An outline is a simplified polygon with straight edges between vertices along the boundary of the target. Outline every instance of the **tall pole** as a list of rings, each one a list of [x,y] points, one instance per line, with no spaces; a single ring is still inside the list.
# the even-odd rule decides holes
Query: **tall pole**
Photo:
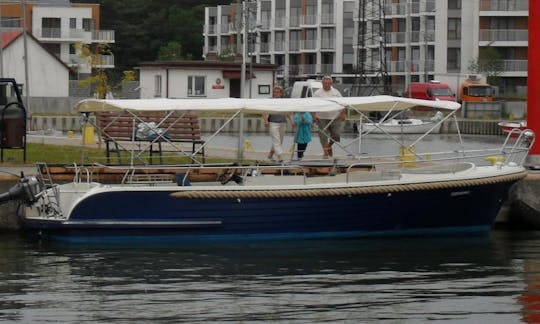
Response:
[[[540,81],[540,66],[532,63],[540,56],[540,1],[536,0],[529,0],[528,37],[528,74],[527,109],[527,127],[533,130],[536,134],[540,134],[540,95],[538,89],[538,85]],[[535,168],[540,167],[540,141],[535,141],[531,150],[527,158],[527,164]]]
[[[26,87],[25,96],[25,106],[29,113],[29,107],[28,103],[30,90],[29,82],[28,69],[28,56],[27,35],[26,12],[26,0],[22,0],[22,6],[23,28],[23,33],[24,55],[24,59],[25,81],[25,89]],[[29,117],[30,117],[28,113],[27,115]]]
[[[3,72],[3,48],[2,44],[0,44],[0,78],[2,78],[4,77]],[[0,42],[1,42],[2,36],[2,30],[3,26],[2,21],[3,21],[2,16],[2,1],[0,0]]]
[[[405,89],[409,89],[409,87],[411,80],[411,70],[412,66],[411,55],[411,29],[412,31],[411,22],[411,4],[410,0],[406,0],[406,30],[405,39],[406,43],[405,54]]]
[[[245,98],[245,81],[246,67],[247,45],[247,37],[248,21],[246,11],[247,11],[246,4],[245,0],[242,4],[243,37],[242,50],[242,54],[241,77],[241,85],[240,94],[241,98]],[[244,145],[243,134],[243,130],[244,116],[242,111],[239,115],[239,133],[238,140],[237,157],[238,161],[243,160],[243,153]]]

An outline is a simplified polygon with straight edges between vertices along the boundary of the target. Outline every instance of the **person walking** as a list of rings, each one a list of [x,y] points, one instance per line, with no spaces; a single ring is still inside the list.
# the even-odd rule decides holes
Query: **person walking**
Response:
[[[342,111],[320,112],[314,115],[314,122],[318,124],[320,141],[323,151],[323,158],[333,157],[332,146],[333,144],[340,141],[340,136],[343,129],[346,112],[344,108]],[[322,88],[316,91],[313,96],[316,97],[341,97],[341,93],[339,91],[332,87],[333,82],[331,76],[324,76],[322,80]]]
[[[283,160],[283,155],[284,151],[282,147],[286,129],[286,124],[288,117],[287,115],[273,114],[263,114],[263,119],[265,126],[269,129],[269,133],[271,138],[271,146],[270,150],[268,154],[268,159],[275,159],[280,162],[284,161]],[[273,90],[273,98],[283,98],[283,88],[280,86],[275,86]]]
[[[305,112],[300,113],[295,113],[293,119],[294,123],[297,127],[297,130],[295,138],[295,142],[297,146],[297,156],[300,161],[303,158],[308,144],[311,140],[311,127],[313,120],[311,113]]]

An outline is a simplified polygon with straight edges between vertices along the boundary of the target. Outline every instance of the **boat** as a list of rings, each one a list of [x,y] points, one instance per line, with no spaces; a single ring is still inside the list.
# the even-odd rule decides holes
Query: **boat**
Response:
[[[41,163],[37,178],[22,178],[17,190],[10,190],[10,197],[24,200],[19,209],[20,224],[30,236],[79,243],[146,243],[150,242],[243,240],[354,237],[488,231],[512,185],[527,175],[522,163],[534,141],[533,131],[524,131],[515,139],[507,139],[500,148],[483,150],[436,152],[418,152],[415,145],[426,135],[421,135],[412,143],[400,143],[395,156],[347,156],[330,159],[293,160],[277,163],[240,160],[234,163],[209,164],[198,162],[197,152],[178,152],[190,156],[192,163],[185,165],[159,165],[137,164],[135,159],[128,165],[71,165],[73,179],[64,183],[53,181],[47,164]],[[101,112],[123,112],[136,118],[139,113],[160,111],[192,114],[211,111],[227,112],[231,117],[229,121],[242,117],[243,113],[281,113],[334,111],[347,108],[363,115],[374,110],[405,110],[420,106],[428,106],[446,111],[444,119],[451,118],[460,107],[458,103],[447,101],[432,101],[386,96],[366,97],[279,99],[147,99],[115,100],[85,99],[77,105],[78,112],[88,115]],[[100,173],[106,170],[123,173],[121,181],[110,183],[100,181]],[[204,142],[206,146],[212,139],[213,135]],[[335,143],[346,148],[347,143]]]
[[[526,121],[502,121],[504,122],[499,122],[498,125],[501,129],[504,135],[508,135],[509,134],[513,137],[518,137],[520,133],[526,129],[527,129],[527,125]]]
[[[360,123],[360,128],[365,135],[370,133],[377,134],[387,133],[390,134],[421,134],[429,132],[432,133],[439,133],[441,128],[442,123],[439,122],[442,118],[442,113],[438,111],[433,117],[428,120],[417,119],[415,118],[392,118],[375,122]]]

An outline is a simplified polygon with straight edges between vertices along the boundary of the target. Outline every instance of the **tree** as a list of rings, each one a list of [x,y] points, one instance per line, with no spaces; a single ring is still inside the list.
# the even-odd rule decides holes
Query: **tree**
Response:
[[[176,61],[185,59],[182,54],[182,46],[179,42],[175,41],[170,41],[167,45],[163,46],[159,49],[158,60],[163,61]]]
[[[79,43],[75,43],[75,48],[80,58],[92,67],[93,75],[83,80],[79,80],[78,84],[82,88],[94,85],[98,98],[104,99],[111,88],[109,84],[108,77],[105,71],[102,67],[103,63],[102,59],[102,55],[110,55],[111,51],[108,44],[98,44],[96,48],[96,52],[92,52],[92,50],[88,44]]]
[[[469,71],[474,73],[485,74],[488,83],[492,85],[498,85],[500,81],[500,76],[504,70],[504,63],[501,54],[494,48],[489,46],[480,49],[479,54],[477,59],[472,59],[469,63]]]

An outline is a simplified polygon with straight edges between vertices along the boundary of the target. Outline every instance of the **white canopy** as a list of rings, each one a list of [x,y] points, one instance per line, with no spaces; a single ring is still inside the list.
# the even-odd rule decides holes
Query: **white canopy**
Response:
[[[134,111],[194,111],[235,112],[240,110],[244,112],[255,113],[287,113],[308,111],[317,112],[334,111],[349,107],[362,111],[377,111],[402,110],[418,106],[426,106],[441,109],[456,110],[460,108],[460,104],[449,101],[433,101],[387,96],[369,96],[367,97],[299,98],[267,99],[242,99],[232,98],[210,99],[93,99],[82,100],[77,105],[77,110],[82,113],[129,110]]]

